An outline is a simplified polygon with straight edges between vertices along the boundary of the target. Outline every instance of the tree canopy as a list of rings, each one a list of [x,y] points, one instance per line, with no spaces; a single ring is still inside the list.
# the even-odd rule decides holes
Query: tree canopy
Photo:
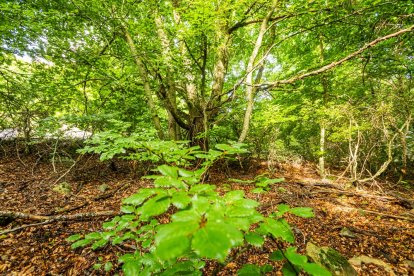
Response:
[[[212,143],[230,140],[254,144],[259,154],[267,154],[275,147],[268,144],[272,141],[307,158],[315,159],[333,154],[334,148],[341,148],[342,155],[332,156],[332,161],[343,158],[354,140],[359,144],[365,134],[364,155],[371,155],[369,148],[374,146],[382,157],[376,167],[390,158],[386,148],[391,147],[394,155],[396,141],[400,140],[397,151],[405,167],[411,154],[407,146],[410,141],[412,104],[413,1],[350,0],[338,1],[319,0],[223,1],[89,1],[83,0],[61,1],[31,0],[27,1],[5,1],[0,5],[1,35],[0,99],[2,107],[1,126],[19,128],[28,139],[38,127],[60,119],[95,133],[113,127],[113,120],[129,123],[129,133],[144,129],[155,134],[161,139],[186,140],[205,149]],[[380,146],[370,142],[373,138],[384,140]]]

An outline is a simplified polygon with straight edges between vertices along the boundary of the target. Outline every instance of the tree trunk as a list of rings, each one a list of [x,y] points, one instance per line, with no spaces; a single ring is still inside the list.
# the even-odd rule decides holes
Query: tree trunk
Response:
[[[176,87],[174,81],[174,73],[171,67],[172,62],[171,57],[170,42],[166,33],[163,26],[162,19],[157,12],[155,15],[155,23],[157,30],[158,37],[161,43],[163,63],[166,69],[165,78],[167,83],[166,96],[164,100],[170,102],[166,107],[168,114],[168,126],[169,138],[172,140],[178,140],[179,136],[179,128],[174,117],[173,112],[177,113],[176,91]]]
[[[324,179],[326,178],[325,167],[324,150],[325,152],[325,126],[323,125],[321,125],[320,134],[320,149],[319,166],[319,170],[321,178]]]
[[[319,168],[320,176],[322,179],[326,179],[325,162],[325,137],[326,129],[323,117],[322,120],[320,124],[320,147]],[[323,106],[325,107],[327,99],[328,93],[328,81],[326,76],[325,75],[321,75],[321,82],[323,89],[323,97],[322,95]],[[320,35],[320,45],[319,43],[320,51],[320,63],[323,64],[325,59],[324,56],[324,48],[323,44],[322,35]]]
[[[254,100],[256,89],[254,89],[253,82],[254,64],[259,52],[263,42],[263,38],[267,30],[268,22],[272,15],[275,9],[277,4],[277,0],[274,0],[271,9],[262,22],[258,36],[247,66],[246,85],[246,93],[247,105],[244,118],[242,131],[238,141],[242,143],[246,139],[249,128],[251,118],[253,110]]]
[[[157,113],[155,104],[152,97],[152,92],[150,86],[146,69],[142,61],[139,57],[138,52],[135,46],[135,44],[128,31],[124,26],[124,33],[125,39],[129,47],[135,63],[137,66],[139,73],[144,85],[144,92],[147,99],[148,105],[151,115],[154,126],[157,132],[160,139],[164,139],[164,135],[162,129],[159,117]]]

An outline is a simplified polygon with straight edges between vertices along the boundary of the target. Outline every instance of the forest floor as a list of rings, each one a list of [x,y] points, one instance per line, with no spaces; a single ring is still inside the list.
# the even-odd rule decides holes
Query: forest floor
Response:
[[[321,181],[314,166],[309,164],[291,165],[279,165],[271,174],[265,162],[252,161],[248,170],[222,166],[220,171],[216,168],[211,172],[209,182],[218,186],[219,190],[242,189],[246,191],[247,196],[260,201],[262,205],[260,210],[265,214],[272,213],[280,202],[293,206],[313,207],[316,217],[308,219],[288,215],[287,220],[294,226],[298,251],[304,253],[306,244],[309,240],[319,246],[330,246],[349,259],[363,254],[382,261],[382,264],[364,263],[354,266],[359,275],[414,275],[414,210],[410,200],[414,199],[414,191],[391,183],[374,183],[355,186],[345,180],[336,183],[332,181]],[[17,157],[11,153],[0,157],[0,211],[12,211],[46,216],[50,215],[86,213],[106,211],[119,211],[121,200],[141,188],[150,186],[150,182],[133,173],[131,169],[146,170],[142,167],[135,167],[122,161],[112,164],[99,162],[95,157],[84,157],[69,171],[72,163],[56,163],[54,168],[50,160],[39,158],[34,155]],[[116,263],[117,255],[125,254],[130,249],[119,246],[110,246],[94,251],[87,247],[73,250],[65,239],[73,234],[99,231],[103,221],[109,217],[97,217],[81,220],[57,221],[49,224],[37,225],[8,233],[0,234],[0,275],[101,275],[105,272],[93,268],[93,264],[111,261],[114,265],[109,275],[119,272],[121,267]],[[235,275],[241,263],[272,264],[278,266],[267,259],[268,254],[277,249],[276,245],[270,242],[260,249],[251,249],[240,254],[233,254],[234,259],[220,269],[219,275]],[[250,192],[255,185],[228,183],[227,178],[250,179],[265,172],[271,177],[285,177],[286,181],[273,185],[267,193],[257,195]],[[6,225],[0,226],[0,232],[36,222],[25,219],[17,219]],[[65,194],[53,187],[66,182],[72,192]],[[204,271],[206,275],[211,275],[217,264],[209,261]],[[354,237],[341,233],[345,227],[349,229]],[[271,275],[282,275],[279,271]]]

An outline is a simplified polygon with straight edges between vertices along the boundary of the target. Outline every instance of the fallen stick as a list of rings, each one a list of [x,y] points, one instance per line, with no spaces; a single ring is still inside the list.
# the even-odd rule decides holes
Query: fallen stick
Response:
[[[414,207],[414,201],[400,197],[394,196],[382,196],[376,195],[366,194],[355,192],[339,190],[338,190],[319,189],[321,190],[314,191],[310,193],[315,194],[319,193],[324,194],[334,194],[352,196],[365,197],[370,198],[374,198],[380,200],[385,200],[392,201],[406,208],[410,208],[410,209]]]
[[[44,216],[34,215],[25,213],[9,211],[0,211],[0,218],[23,219],[27,219],[37,221],[41,221],[41,222],[30,224],[24,225],[14,228],[0,232],[0,236],[1,235],[21,230],[25,228],[35,226],[48,224],[59,221],[82,220],[88,218],[92,218],[96,217],[107,216],[112,217],[120,214],[119,212],[111,211],[105,211],[93,213],[83,213],[71,215]]]
[[[120,190],[125,188],[129,186],[132,182],[127,182],[123,184],[122,184],[115,188],[107,192],[100,195],[96,196],[89,200],[77,206],[72,206],[58,210],[59,211],[53,211],[47,214],[48,216],[52,215],[65,213],[73,211],[84,207],[88,205],[93,201],[97,201],[101,200],[106,199],[112,196]]]
[[[343,211],[352,210],[353,210],[364,213],[372,214],[384,217],[386,217],[398,219],[412,221],[414,221],[414,218],[403,216],[388,214],[375,211],[362,209],[358,208],[348,207],[340,207],[342,208],[337,208]]]

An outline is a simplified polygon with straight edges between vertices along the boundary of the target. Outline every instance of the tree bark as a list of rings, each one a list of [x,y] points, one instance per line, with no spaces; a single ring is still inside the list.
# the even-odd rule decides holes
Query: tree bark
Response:
[[[319,166],[319,170],[321,178],[324,179],[326,178],[325,163],[325,139],[326,129],[324,119],[322,118],[322,122],[320,122],[320,149]],[[325,75],[321,75],[321,82],[323,90],[323,94],[322,99],[323,107],[325,107],[328,93],[328,81],[326,76]],[[325,59],[324,54],[324,48],[323,43],[322,36],[320,36],[320,41],[319,45],[320,49],[320,60],[321,64],[323,64]]]
[[[179,127],[175,120],[173,113],[177,113],[176,86],[173,77],[174,77],[174,73],[171,67],[172,60],[171,57],[170,42],[166,33],[164,29],[162,19],[157,12],[155,15],[155,24],[157,31],[158,37],[161,43],[162,54],[163,60],[163,65],[167,68],[166,72],[165,77],[167,83],[166,96],[164,100],[170,102],[166,107],[168,114],[168,124],[169,138],[172,140],[178,140],[180,135],[179,134],[180,132]]]
[[[150,111],[153,123],[156,130],[160,139],[164,139],[164,135],[162,129],[160,121],[153,98],[152,99],[153,94],[151,90],[147,72],[145,67],[141,59],[140,59],[134,42],[130,35],[129,31],[124,27],[124,37],[129,47],[135,63],[137,66],[139,74],[143,82],[144,86],[144,92],[147,99],[148,106]]]
[[[274,0],[271,9],[263,20],[259,32],[256,42],[251,55],[249,59],[247,67],[246,84],[246,96],[247,104],[244,118],[242,131],[238,140],[241,144],[246,139],[248,132],[254,104],[254,99],[256,90],[253,83],[254,64],[258,55],[258,54],[263,42],[263,38],[267,30],[268,22],[272,15],[275,9],[277,4],[277,0]]]

